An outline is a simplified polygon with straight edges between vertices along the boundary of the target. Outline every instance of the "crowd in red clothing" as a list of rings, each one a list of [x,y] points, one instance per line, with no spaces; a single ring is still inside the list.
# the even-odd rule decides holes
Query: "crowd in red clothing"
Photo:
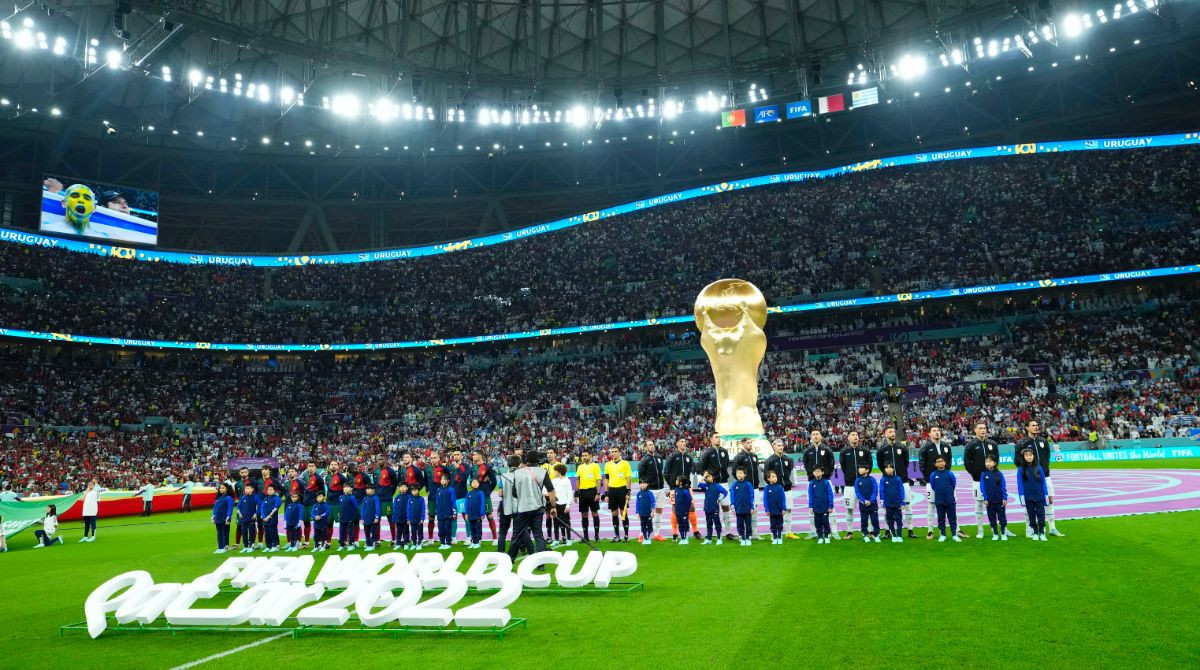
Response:
[[[274,365],[232,356],[143,355],[101,350],[10,347],[0,361],[0,413],[12,434],[0,456],[0,481],[42,490],[96,476],[108,487],[187,479],[207,482],[221,475],[230,456],[274,456],[284,463],[375,462],[379,457],[449,448],[483,451],[494,466],[511,450],[554,448],[565,454],[616,445],[635,455],[645,439],[672,443],[681,436],[699,450],[712,430],[712,373],[703,358],[665,356],[695,349],[694,339],[663,348],[658,340],[611,342],[603,335],[552,351],[513,356],[492,350],[433,352],[421,355],[298,359]],[[816,426],[837,446],[851,428],[863,432],[869,444],[897,416],[915,441],[936,424],[954,441],[963,442],[977,420],[985,420],[1002,441],[1033,416],[1058,440],[1186,435],[1195,420],[1200,392],[1200,366],[1190,333],[1200,332],[1200,312],[1189,300],[1195,293],[1172,293],[1135,311],[1119,300],[1082,301],[1075,309],[1007,318],[993,336],[768,353],[763,365],[760,410],[768,434],[799,450]],[[881,391],[891,377],[907,389],[897,412]]]

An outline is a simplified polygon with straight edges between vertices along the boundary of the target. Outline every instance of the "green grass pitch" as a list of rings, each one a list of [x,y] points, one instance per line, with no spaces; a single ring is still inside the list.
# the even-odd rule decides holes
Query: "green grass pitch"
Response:
[[[1200,511],[1062,522],[1067,537],[1037,544],[1019,537],[1002,544],[969,539],[958,545],[909,540],[904,545],[788,541],[782,546],[619,545],[639,555],[637,579],[646,589],[626,596],[583,597],[522,595],[509,609],[529,623],[502,640],[484,636],[443,637],[319,636],[281,639],[206,663],[199,667],[488,668],[551,664],[556,667],[743,667],[753,664],[837,667],[1104,668],[1200,668],[1200,556],[1195,549]],[[60,625],[83,620],[83,602],[92,589],[112,576],[131,569],[148,569],[157,582],[186,581],[212,570],[227,557],[213,555],[213,534],[205,511],[188,514],[160,514],[150,519],[102,519],[98,542],[79,545],[80,524],[64,524],[65,545],[35,551],[29,530],[10,540],[10,553],[0,555],[0,596],[6,624],[0,632],[0,668],[45,668],[81,665],[103,668],[173,668],[268,637],[263,633],[106,634],[93,641],[84,631],[59,635]],[[1200,460],[1097,464],[1103,467],[1200,467]]]

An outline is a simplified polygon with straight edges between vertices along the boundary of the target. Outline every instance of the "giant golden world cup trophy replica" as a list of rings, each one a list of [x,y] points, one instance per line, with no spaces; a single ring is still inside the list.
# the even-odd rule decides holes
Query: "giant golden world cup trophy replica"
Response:
[[[766,350],[766,337],[763,330],[767,316],[767,306],[763,294],[752,283],[737,279],[722,279],[705,286],[695,302],[694,317],[701,334],[701,344],[710,362],[715,377],[716,411],[715,429],[725,446],[732,452],[739,449],[742,438],[750,438],[760,456],[767,456],[771,451],[757,407],[758,391],[758,370]]]

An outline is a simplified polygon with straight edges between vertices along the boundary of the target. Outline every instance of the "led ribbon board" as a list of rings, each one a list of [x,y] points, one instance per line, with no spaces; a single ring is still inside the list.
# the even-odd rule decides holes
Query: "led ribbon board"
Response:
[[[694,317],[688,315],[599,324],[452,338],[370,343],[277,344],[194,342],[122,338],[0,328],[0,337],[146,348],[268,352],[348,351],[413,349],[495,342],[687,323],[692,322]],[[959,288],[942,289],[768,307],[769,314],[786,314],[940,299],[963,296],[1006,293],[1043,288],[1072,286],[1187,275],[1200,274],[1200,264],[1059,278],[1042,279]]]
[[[217,570],[187,583],[156,583],[147,571],[131,571],[115,576],[97,587],[85,601],[86,628],[93,639],[101,636],[111,623],[149,625],[163,618],[173,631],[194,627],[244,634],[246,625],[298,631],[306,627],[339,628],[355,617],[358,630],[396,625],[407,627],[503,628],[512,621],[508,606],[518,599],[524,588],[543,589],[551,585],[551,577],[560,589],[578,589],[590,585],[606,590],[615,578],[631,575],[637,570],[637,556],[626,551],[589,552],[582,562],[577,551],[543,551],[529,556],[515,568],[507,553],[481,552],[465,572],[458,572],[464,561],[463,554],[418,553],[411,557],[399,552],[365,555],[330,556],[310,583],[315,557],[230,557]],[[477,603],[456,607],[471,587],[491,593]],[[218,597],[225,584],[238,594],[229,603],[204,605],[202,601]],[[425,591],[440,591],[423,602]]]
[[[687,200],[712,196],[736,190],[830,178],[876,169],[961,160],[1081,151],[1159,148],[1200,144],[1200,131],[1178,134],[1101,139],[1088,139],[1000,145],[912,154],[871,160],[822,170],[780,173],[713,184],[619,205],[504,233],[431,245],[362,252],[290,256],[268,255],[224,255],[160,251],[93,243],[4,229],[0,229],[0,241],[140,261],[203,265],[271,267],[368,263],[437,255],[506,243],[574,227],[583,224]]]

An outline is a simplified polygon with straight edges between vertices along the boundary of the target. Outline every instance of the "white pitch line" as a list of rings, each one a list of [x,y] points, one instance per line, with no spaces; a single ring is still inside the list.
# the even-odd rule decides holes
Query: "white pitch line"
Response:
[[[171,670],[186,670],[208,662],[238,653],[242,651],[274,641],[291,635],[291,633],[280,633],[282,634],[272,636],[250,643],[222,652],[205,657],[170,669]]]

